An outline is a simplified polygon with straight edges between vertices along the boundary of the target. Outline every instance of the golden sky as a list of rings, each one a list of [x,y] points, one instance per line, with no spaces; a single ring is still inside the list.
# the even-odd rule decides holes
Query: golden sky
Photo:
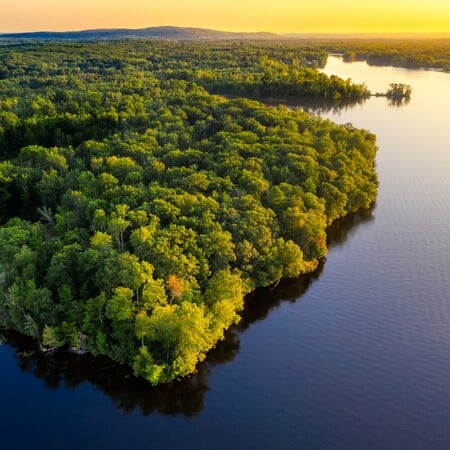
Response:
[[[98,28],[137,28],[164,25],[189,26],[231,31],[313,32],[450,32],[450,0],[217,0],[0,0],[0,32],[56,30],[76,30]]]

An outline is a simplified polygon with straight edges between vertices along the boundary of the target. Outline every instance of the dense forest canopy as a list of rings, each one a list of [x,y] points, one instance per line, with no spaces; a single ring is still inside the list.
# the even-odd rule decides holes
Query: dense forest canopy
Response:
[[[0,47],[0,326],[34,336],[46,350],[68,345],[77,350],[106,355],[119,362],[133,366],[135,373],[156,384],[188,374],[239,317],[245,294],[259,286],[267,286],[284,277],[294,277],[314,269],[327,251],[325,230],[333,220],[371,204],[376,197],[375,136],[348,124],[343,126],[282,107],[273,107],[245,98],[228,99],[210,93],[223,91],[261,97],[274,95],[331,98],[365,94],[365,88],[340,79],[323,75],[311,66],[323,64],[326,52],[309,47],[248,44],[211,44],[131,41],[119,42],[20,45]]]

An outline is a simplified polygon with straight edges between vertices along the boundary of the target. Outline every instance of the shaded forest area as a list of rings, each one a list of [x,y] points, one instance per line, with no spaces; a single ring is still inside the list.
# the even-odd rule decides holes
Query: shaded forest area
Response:
[[[238,318],[246,292],[313,270],[326,254],[326,229],[333,220],[372,204],[377,192],[375,136],[350,125],[339,126],[297,110],[269,106],[246,98],[227,99],[213,92],[260,97],[344,98],[367,95],[365,87],[319,73],[314,67],[325,64],[326,52],[309,46],[229,43],[209,44],[150,41],[123,41],[119,42],[26,44],[0,47],[0,326],[35,337],[44,351],[68,345],[75,351],[103,355],[133,367],[135,374],[156,385],[189,374]]]

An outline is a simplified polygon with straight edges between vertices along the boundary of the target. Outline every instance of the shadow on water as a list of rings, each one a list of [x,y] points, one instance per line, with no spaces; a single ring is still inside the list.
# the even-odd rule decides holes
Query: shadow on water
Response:
[[[214,366],[224,364],[234,359],[240,349],[240,333],[250,327],[253,323],[264,320],[270,312],[282,305],[284,301],[297,302],[314,282],[320,278],[325,262],[322,262],[314,272],[295,279],[282,280],[275,288],[260,288],[246,298],[246,307],[242,314],[242,319],[239,325],[228,330],[225,339],[209,352],[205,362],[199,365],[197,372],[191,376],[165,386],[153,388],[144,380],[135,378],[129,368],[118,365],[107,358],[76,355],[61,351],[50,354],[42,354],[37,351],[36,343],[31,339],[14,332],[5,333],[6,343],[15,349],[18,367],[24,372],[34,374],[38,379],[42,379],[49,390],[56,390],[61,388],[72,389],[87,382],[111,398],[115,406],[129,414],[137,411],[146,416],[156,412],[168,415],[181,414],[191,418],[202,411],[205,396],[209,389],[208,379]],[[334,223],[328,230],[328,243],[330,248],[342,245],[356,229],[373,220],[373,209],[352,214]]]

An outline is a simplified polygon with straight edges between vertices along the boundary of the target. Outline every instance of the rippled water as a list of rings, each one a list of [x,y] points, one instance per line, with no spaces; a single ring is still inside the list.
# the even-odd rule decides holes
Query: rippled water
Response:
[[[62,356],[46,357],[19,355],[31,345],[16,336],[9,336],[14,345],[0,346],[0,426],[3,449],[155,448],[206,449],[236,448],[259,449],[450,449],[450,245],[450,74],[368,66],[364,63],[343,64],[339,58],[331,57],[325,71],[366,83],[373,92],[385,91],[391,81],[411,84],[414,93],[409,104],[391,105],[383,98],[371,98],[362,104],[320,109],[321,115],[341,123],[349,122],[377,133],[379,149],[377,168],[381,187],[374,209],[352,216],[334,226],[330,236],[330,250],[326,263],[313,275],[284,283],[272,292],[260,290],[250,299],[241,325],[229,332],[227,340],[215,350],[193,378],[161,389],[152,389],[132,378],[126,370],[112,367],[109,361]]]

